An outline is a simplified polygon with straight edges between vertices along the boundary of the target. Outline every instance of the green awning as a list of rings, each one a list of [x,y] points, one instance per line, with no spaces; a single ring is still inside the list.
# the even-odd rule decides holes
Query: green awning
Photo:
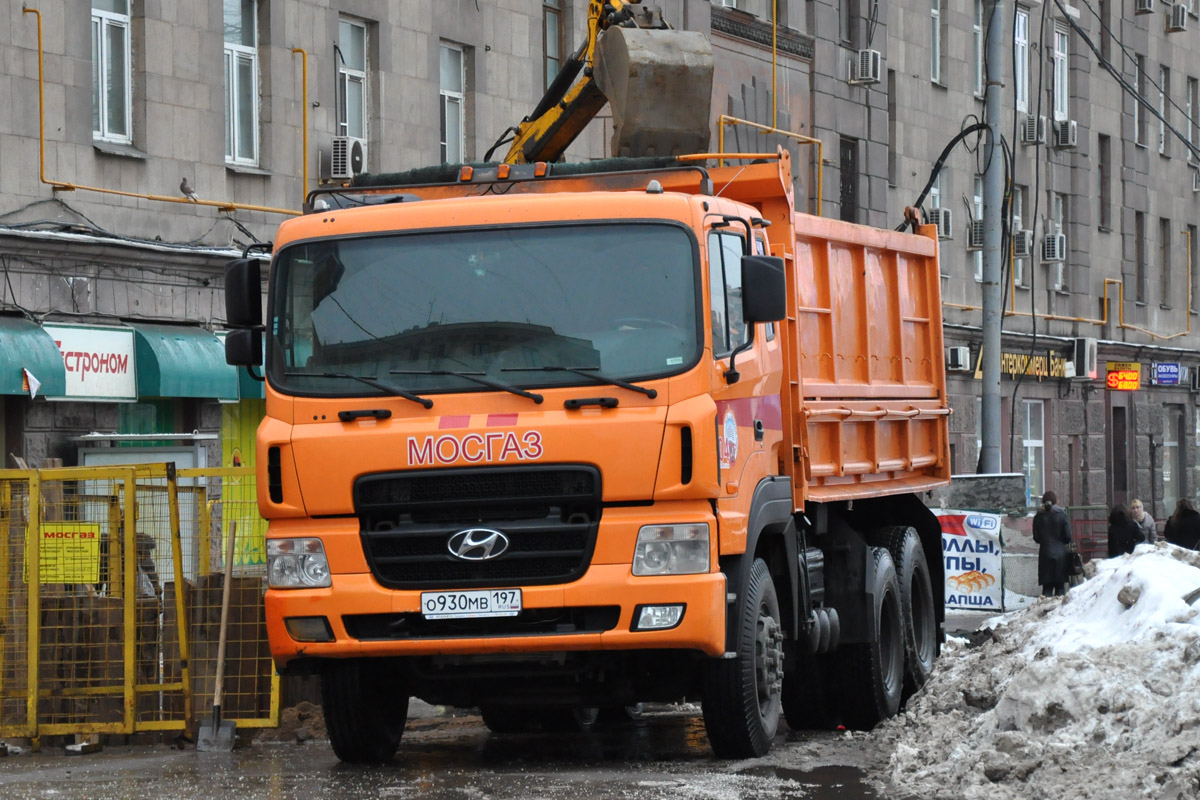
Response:
[[[234,400],[238,398],[238,377],[236,369],[226,363],[223,344],[214,333],[202,329],[182,326],[126,323],[135,332],[135,348],[137,371],[137,388],[139,397],[190,397]]]
[[[38,396],[63,396],[66,391],[66,384],[64,360],[53,338],[38,325],[21,317],[0,317],[0,394],[11,395],[28,394],[29,390],[24,381],[24,370],[28,370],[40,384],[37,392]]]

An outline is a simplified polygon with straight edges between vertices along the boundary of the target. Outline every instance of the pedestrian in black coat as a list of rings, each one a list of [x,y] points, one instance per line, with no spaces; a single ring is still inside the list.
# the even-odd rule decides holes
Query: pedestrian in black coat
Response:
[[[1042,587],[1044,596],[1064,595],[1068,578],[1068,548],[1072,541],[1070,527],[1066,512],[1057,505],[1057,495],[1052,491],[1046,491],[1042,496],[1042,508],[1035,514],[1032,525],[1034,541],[1039,544],[1038,569],[1038,582]]]
[[[1124,504],[1117,504],[1112,508],[1109,516],[1108,535],[1108,557],[1111,558],[1132,552],[1137,545],[1145,542],[1142,526],[1134,520],[1130,507]]]
[[[1180,498],[1178,502],[1174,513],[1167,521],[1165,531],[1165,537],[1170,543],[1193,550],[1199,549],[1200,539],[1200,512],[1193,501],[1187,498]]]

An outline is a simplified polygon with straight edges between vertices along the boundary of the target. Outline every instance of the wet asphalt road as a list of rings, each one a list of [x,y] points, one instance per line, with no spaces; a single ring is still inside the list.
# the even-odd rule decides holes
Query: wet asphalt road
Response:
[[[10,800],[29,798],[168,798],[175,800],[242,798],[421,798],[467,800],[608,799],[652,798],[860,800],[883,798],[864,783],[864,767],[880,757],[864,734],[796,734],[783,729],[768,757],[743,761],[718,761],[712,756],[696,707],[652,707],[637,720],[587,733],[492,735],[473,713],[443,713],[427,706],[414,709],[398,756],[388,765],[369,767],[340,765],[326,740],[274,744],[258,742],[229,753],[201,753],[164,746],[107,748],[93,755],[67,756],[55,748],[0,759],[0,797]]]

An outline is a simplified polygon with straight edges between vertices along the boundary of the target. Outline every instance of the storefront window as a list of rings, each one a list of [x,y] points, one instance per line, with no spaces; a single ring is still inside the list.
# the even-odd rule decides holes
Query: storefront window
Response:
[[[1031,502],[1040,498],[1044,491],[1044,402],[1040,400],[1025,400],[1024,404],[1025,416],[1025,438],[1023,442],[1025,453],[1025,471],[1028,495]]]

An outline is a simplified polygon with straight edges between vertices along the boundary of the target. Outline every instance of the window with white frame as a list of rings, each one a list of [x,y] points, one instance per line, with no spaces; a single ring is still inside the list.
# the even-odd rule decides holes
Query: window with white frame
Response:
[[[258,64],[257,41],[257,0],[223,0],[224,64],[226,107],[225,158],[228,162],[251,165],[258,163]]]
[[[91,20],[93,119],[93,135],[96,139],[127,144],[132,142],[131,127],[131,56],[129,0],[93,0]]]
[[[1187,155],[1189,161],[1196,161],[1198,156],[1193,152],[1196,145],[1200,144],[1200,140],[1197,136],[1197,112],[1200,105],[1200,81],[1190,76],[1187,80],[1187,88],[1185,100],[1186,128],[1186,139],[1189,145]]]
[[[354,137],[365,140],[368,135],[367,124],[368,92],[367,79],[368,70],[367,59],[367,26],[364,22],[343,18],[339,22],[339,34],[337,58],[339,95],[337,113],[337,135]]]
[[[563,47],[562,0],[543,0],[544,64],[544,79],[543,92],[549,87],[561,69]]]
[[[931,70],[930,74],[931,82],[941,83],[941,10],[941,0],[931,0]]]
[[[1023,400],[1025,415],[1025,435],[1023,441],[1025,456],[1024,471],[1030,498],[1040,498],[1044,492],[1045,465],[1044,461],[1045,441],[1044,418],[1044,400]]]
[[[983,220],[983,177],[979,175],[975,175],[973,183],[974,192],[972,204],[973,220]],[[983,253],[982,249],[976,249],[972,254],[974,265],[974,277],[977,282],[982,282],[983,278]]]
[[[1056,26],[1054,32],[1053,71],[1054,83],[1054,92],[1053,103],[1054,119],[1061,121],[1069,118],[1069,65],[1068,34],[1067,29]]]
[[[1026,187],[1015,185],[1011,189],[1010,208],[1012,216],[1012,232],[1024,230],[1031,226],[1026,225],[1024,211]],[[1013,264],[1013,281],[1016,286],[1023,287],[1028,283],[1025,257],[1014,257]]]
[[[1029,112],[1029,11],[1018,7],[1016,14],[1014,36],[1014,65],[1013,70],[1016,107],[1019,112]]]
[[[464,67],[463,50],[458,46],[442,43],[440,47],[440,157],[443,163],[457,164],[463,162],[464,136],[463,111],[464,102]]]
[[[974,93],[978,96],[982,96],[984,92],[984,39],[983,32],[984,4],[983,0],[974,0],[973,23]]]
[[[1167,66],[1160,66],[1158,87],[1159,93],[1158,105],[1159,131],[1158,152],[1163,155],[1168,155],[1168,144],[1167,130],[1169,110],[1167,99],[1169,95],[1170,71]]]

